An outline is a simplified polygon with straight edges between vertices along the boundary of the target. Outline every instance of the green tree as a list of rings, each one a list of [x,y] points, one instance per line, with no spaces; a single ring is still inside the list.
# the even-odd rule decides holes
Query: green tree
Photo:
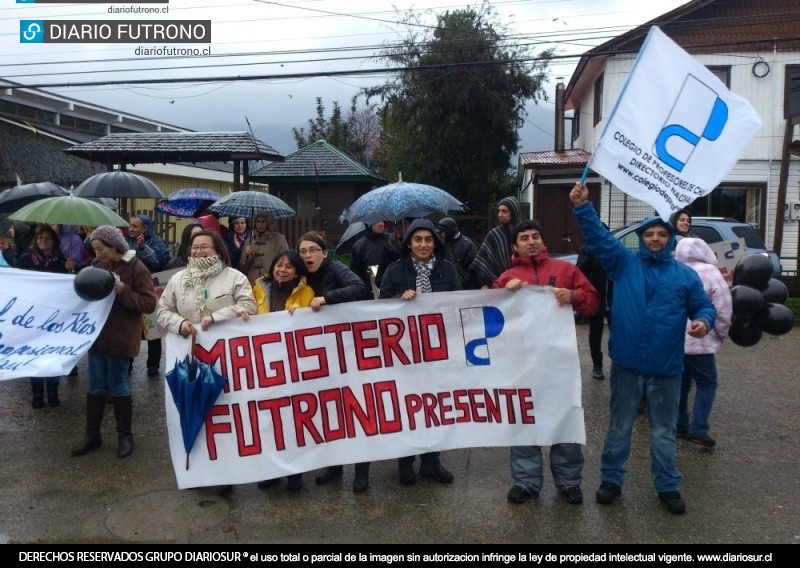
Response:
[[[379,140],[379,130],[380,124],[376,112],[377,104],[357,105],[358,96],[351,98],[351,105],[346,117],[343,117],[343,112],[338,102],[334,101],[330,118],[325,118],[325,109],[321,97],[316,97],[316,118],[308,120],[308,131],[304,128],[292,128],[293,133],[298,149],[317,141],[323,139],[349,155],[354,159],[370,167],[374,153]]]
[[[420,32],[415,14],[407,14],[404,20],[409,30],[406,38],[398,44],[385,49],[379,57],[400,70],[383,86],[364,90],[368,101],[375,97],[381,101],[381,137],[375,160],[383,174],[394,180],[399,172],[405,180],[435,185],[452,193],[476,211],[481,211],[507,194],[511,159],[518,149],[519,141],[518,131],[527,116],[525,105],[528,100],[548,100],[543,85],[547,76],[552,49],[534,56],[527,45],[516,44],[509,40],[492,7],[485,2],[480,8],[448,11],[438,16],[436,29]]]

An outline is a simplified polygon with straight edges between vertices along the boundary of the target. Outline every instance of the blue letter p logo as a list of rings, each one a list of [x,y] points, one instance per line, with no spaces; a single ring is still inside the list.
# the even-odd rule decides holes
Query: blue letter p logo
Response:
[[[488,339],[496,337],[500,334],[504,326],[504,317],[501,311],[494,307],[486,306],[480,308],[473,308],[461,310],[462,327],[464,335],[466,360],[469,365],[486,366],[490,365]]]
[[[716,92],[692,75],[688,75],[667,119],[654,144],[655,155],[664,163],[677,171],[682,171],[696,147],[703,138],[714,142],[722,133],[728,117],[728,108],[726,103],[719,98]]]

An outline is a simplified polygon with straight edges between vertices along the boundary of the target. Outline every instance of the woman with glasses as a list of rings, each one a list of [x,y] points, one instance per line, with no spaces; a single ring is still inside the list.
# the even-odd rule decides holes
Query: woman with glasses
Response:
[[[256,313],[256,304],[251,286],[244,274],[231,267],[226,246],[219,234],[212,231],[202,230],[191,235],[187,268],[177,273],[170,278],[159,301],[157,316],[159,324],[172,332],[188,338],[197,325],[205,332],[213,325],[225,320],[237,318],[247,321],[251,315]],[[216,487],[217,494],[226,494],[233,488],[229,485]]]
[[[302,235],[298,244],[298,252],[309,274],[307,281],[314,291],[314,296],[309,305],[314,311],[319,311],[323,306],[353,301],[373,299],[373,295],[359,276],[342,263],[328,259],[328,247],[323,237],[314,231]],[[353,492],[364,492],[368,487],[370,462],[356,464],[353,485]],[[341,477],[343,473],[343,465],[328,466],[315,480],[316,485],[322,485]]]

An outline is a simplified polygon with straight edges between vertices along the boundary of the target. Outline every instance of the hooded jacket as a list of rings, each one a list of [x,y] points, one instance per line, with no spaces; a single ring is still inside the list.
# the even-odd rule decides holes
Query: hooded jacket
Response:
[[[676,242],[674,229],[669,224],[670,238],[665,249],[657,253],[650,252],[644,245],[642,233],[648,228],[663,221],[658,217],[651,217],[644,220],[637,232],[639,239],[639,251],[630,251],[602,225],[591,202],[573,208],[588,250],[603,264],[609,279],[614,282],[614,301],[611,308],[613,324],[610,331],[609,352],[613,361],[638,375],[673,376],[681,375],[683,370],[684,343],[686,334],[686,319],[704,321],[710,331],[714,326],[716,311],[704,290],[699,277],[692,269],[672,257]]]
[[[706,242],[699,238],[687,238],[680,239],[676,247],[675,258],[692,268],[699,276],[705,291],[716,310],[716,321],[713,329],[704,338],[695,338],[687,335],[685,342],[685,355],[710,354],[718,352],[727,335],[732,322],[732,296],[728,285],[718,267],[717,257]]]
[[[493,284],[493,288],[504,288],[509,281],[515,278],[529,284],[569,289],[575,292],[572,302],[573,309],[580,315],[586,317],[593,315],[597,312],[600,301],[599,293],[580,270],[574,265],[565,261],[550,258],[547,249],[543,249],[537,256],[522,257],[515,252],[512,256],[512,268],[502,273]]]
[[[453,291],[462,289],[457,269],[446,257],[446,251],[445,246],[432,222],[426,219],[418,219],[413,221],[407,230],[399,251],[400,259],[389,265],[381,279],[379,298],[392,298],[399,297],[405,290],[416,290],[416,272],[412,255],[408,244],[412,235],[418,230],[423,229],[429,230],[432,234],[434,239],[434,266],[431,272],[430,279],[431,287],[433,292]]]
[[[72,225],[60,225],[59,238],[62,252],[64,255],[65,259],[72,259],[78,264],[82,263],[86,257],[86,251],[83,239],[77,234],[76,227]]]
[[[141,247],[137,247],[136,239],[129,236],[125,237],[130,249],[136,250],[136,255],[147,267],[150,272],[158,272],[164,269],[170,260],[169,250],[164,240],[159,236],[154,233],[155,221],[145,214],[140,213],[133,215],[141,220],[145,228],[144,234],[145,238],[144,243]]]
[[[489,231],[480,246],[476,256],[469,268],[480,285],[491,286],[495,279],[503,272],[511,267],[511,231],[520,221],[520,209],[518,200],[514,197],[505,197],[498,202],[498,206],[503,205],[507,206],[511,214],[511,229],[502,224],[496,226]]]

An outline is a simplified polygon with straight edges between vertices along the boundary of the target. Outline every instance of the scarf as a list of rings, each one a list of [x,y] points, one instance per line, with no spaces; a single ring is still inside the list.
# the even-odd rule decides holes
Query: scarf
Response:
[[[435,258],[433,255],[427,262],[420,262],[412,258],[416,274],[416,291],[419,293],[429,293],[433,292],[430,280],[431,272],[434,266]]]
[[[239,234],[235,234],[234,237],[235,239],[238,243],[240,247],[246,243],[248,239],[248,235],[246,231],[245,233]]]
[[[33,264],[37,266],[41,266],[45,269],[49,268],[49,265],[57,258],[53,255],[45,255],[37,251],[31,251],[30,257]]]
[[[187,263],[187,269],[185,270],[182,282],[183,286],[182,298],[186,304],[194,302],[194,312],[191,318],[186,318],[195,323],[199,322],[202,316],[205,305],[207,293],[207,282],[225,270],[225,265],[218,255],[210,257],[189,257]]]

